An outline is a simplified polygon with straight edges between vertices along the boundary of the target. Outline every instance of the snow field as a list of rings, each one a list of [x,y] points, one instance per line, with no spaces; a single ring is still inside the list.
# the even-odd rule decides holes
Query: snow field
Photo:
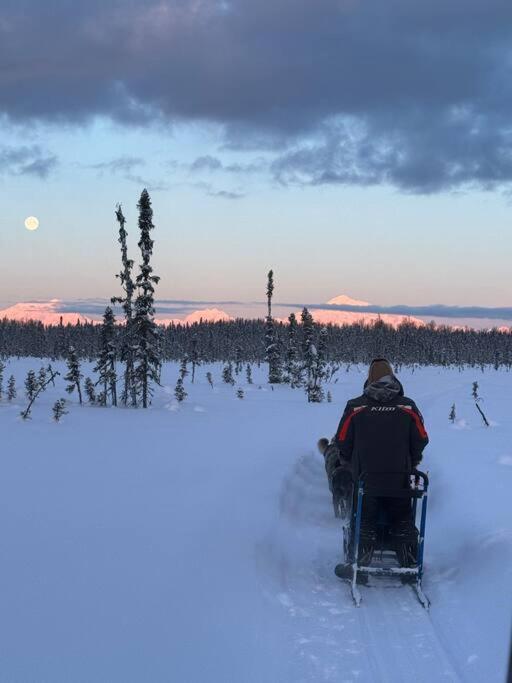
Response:
[[[409,588],[376,581],[363,591],[362,608],[353,607],[348,588],[332,574],[341,553],[341,528],[333,516],[322,460],[316,449],[317,437],[333,435],[346,400],[362,390],[364,367],[340,371],[330,388],[334,402],[308,406],[303,391],[265,385],[265,367],[253,369],[254,385],[248,387],[244,372],[235,388],[221,384],[221,365],[199,367],[194,386],[185,378],[188,400],[178,406],[173,396],[178,364],[166,364],[149,411],[78,406],[74,395],[68,403],[69,412],[58,425],[50,417],[54,400],[67,396],[62,378],[37,401],[30,422],[20,420],[23,381],[28,369],[39,370],[40,360],[8,360],[3,385],[12,372],[17,377],[18,397],[11,405],[4,397],[0,403],[0,427],[3,436],[0,454],[0,680],[12,683],[145,681],[287,683],[305,681],[457,681],[501,683],[504,679],[511,616],[512,540],[510,489],[512,482],[512,426],[509,418],[511,375],[507,371],[427,368],[399,372],[407,394],[419,403],[431,440],[422,465],[432,476],[426,546],[425,590],[433,604],[429,614],[421,608]],[[471,383],[479,381],[482,407],[492,424],[485,428],[471,398]],[[452,426],[447,417],[455,401],[458,421]],[[205,379],[207,369],[214,375],[213,391]],[[243,401],[235,396],[239,385],[245,390]]]

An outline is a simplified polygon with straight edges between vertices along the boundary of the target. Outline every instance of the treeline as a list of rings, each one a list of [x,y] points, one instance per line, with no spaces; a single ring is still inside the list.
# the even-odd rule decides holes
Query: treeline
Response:
[[[323,339],[325,359],[330,362],[367,363],[375,356],[384,355],[396,364],[403,365],[480,366],[486,365],[512,367],[512,334],[496,330],[455,329],[431,324],[421,328],[407,322],[395,329],[380,321],[372,325],[355,324],[343,327],[332,325],[321,326],[314,324],[315,336],[324,328]],[[186,355],[204,362],[264,362],[268,355],[266,336],[269,324],[264,320],[237,319],[233,321],[201,322],[188,326],[173,324],[160,328],[160,358],[164,361],[179,361]],[[102,351],[102,325],[88,324],[46,326],[38,322],[18,322],[4,319],[0,321],[0,357],[28,357],[56,359],[67,359],[71,347],[80,359],[95,360]],[[274,352],[285,366],[289,340],[289,325],[274,321]],[[298,322],[296,329],[295,351],[297,360],[304,360],[304,325]],[[125,337],[125,325],[116,325],[112,346],[121,346]]]

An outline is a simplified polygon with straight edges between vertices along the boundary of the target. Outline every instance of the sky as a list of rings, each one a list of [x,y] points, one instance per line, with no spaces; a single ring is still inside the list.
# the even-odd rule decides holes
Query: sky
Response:
[[[147,186],[153,201],[155,229],[154,271],[162,277],[157,295],[164,300],[249,301],[264,299],[266,272],[275,269],[276,301],[319,304],[341,293],[383,306],[437,304],[488,307],[508,307],[512,301],[511,254],[512,108],[512,6],[509,0],[433,0],[429,4],[398,0],[241,0],[109,1],[89,0],[3,0],[0,29],[0,304],[54,298],[67,299],[108,298],[118,290],[114,275],[120,269],[114,208],[120,202],[127,217],[131,254],[137,261],[136,206],[141,190]],[[38,231],[26,231],[23,220],[32,214],[41,221]]]

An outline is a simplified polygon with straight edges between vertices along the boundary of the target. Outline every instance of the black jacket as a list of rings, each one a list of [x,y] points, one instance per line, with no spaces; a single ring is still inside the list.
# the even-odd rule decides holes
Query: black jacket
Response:
[[[354,482],[361,473],[375,474],[379,484],[389,486],[402,485],[403,477],[384,476],[384,473],[398,473],[409,472],[418,465],[422,457],[422,452],[428,442],[428,436],[423,423],[423,419],[414,401],[404,396],[403,387],[395,377],[387,376],[370,385],[365,384],[364,393],[359,397],[348,401],[336,433],[335,440],[340,452],[341,458],[351,463]]]

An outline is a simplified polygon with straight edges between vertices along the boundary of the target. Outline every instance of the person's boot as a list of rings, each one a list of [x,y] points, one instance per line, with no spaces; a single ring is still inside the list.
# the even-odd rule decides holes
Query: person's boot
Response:
[[[358,566],[368,566],[371,564],[374,552],[374,543],[367,541],[360,545],[359,549]]]
[[[398,524],[395,528],[392,533],[396,555],[399,563],[401,567],[410,568],[415,568],[417,564],[418,538],[418,532],[415,526],[410,521],[406,520]]]
[[[401,567],[408,568],[415,568],[417,565],[417,548],[415,544],[406,541],[398,544],[396,551],[398,561]]]

